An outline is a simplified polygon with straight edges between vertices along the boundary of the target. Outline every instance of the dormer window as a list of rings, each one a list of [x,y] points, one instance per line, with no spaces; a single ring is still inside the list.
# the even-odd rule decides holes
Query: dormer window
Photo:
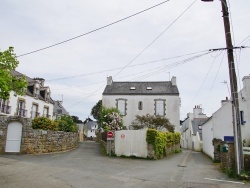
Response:
[[[147,87],[147,90],[152,90],[152,87]]]
[[[46,101],[49,101],[50,99],[50,93],[47,93],[46,96]]]
[[[130,90],[135,90],[137,88],[133,87],[130,87]]]
[[[34,91],[34,97],[37,98],[39,97],[39,88],[36,87]]]

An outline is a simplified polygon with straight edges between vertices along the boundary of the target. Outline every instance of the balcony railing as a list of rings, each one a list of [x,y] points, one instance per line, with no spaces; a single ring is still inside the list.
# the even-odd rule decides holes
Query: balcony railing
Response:
[[[31,115],[32,119],[33,119],[40,116],[40,113],[35,111],[32,111],[32,117]]]
[[[18,116],[27,117],[27,110],[23,109],[18,109],[17,114]]]
[[[11,112],[11,107],[6,105],[2,105],[0,109],[0,113],[10,114]]]

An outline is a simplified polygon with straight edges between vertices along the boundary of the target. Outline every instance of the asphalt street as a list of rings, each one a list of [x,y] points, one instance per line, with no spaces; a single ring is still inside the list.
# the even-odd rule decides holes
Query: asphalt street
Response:
[[[101,155],[99,144],[95,142],[88,141],[79,144],[78,148],[74,150],[66,152],[53,154],[29,155],[0,155],[0,188],[44,188],[42,187],[65,188],[71,187],[80,188],[118,188],[159,188],[163,187],[170,188],[221,188],[250,187],[250,183],[245,182],[228,178],[225,174],[221,173],[218,165],[214,164],[211,159],[199,152],[184,150],[180,153],[169,156],[161,160],[151,160],[111,157]]]

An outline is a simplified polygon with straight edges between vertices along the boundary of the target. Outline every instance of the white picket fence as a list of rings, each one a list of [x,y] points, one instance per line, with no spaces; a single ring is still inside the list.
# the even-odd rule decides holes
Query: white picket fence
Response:
[[[243,154],[250,154],[250,147],[243,147]]]

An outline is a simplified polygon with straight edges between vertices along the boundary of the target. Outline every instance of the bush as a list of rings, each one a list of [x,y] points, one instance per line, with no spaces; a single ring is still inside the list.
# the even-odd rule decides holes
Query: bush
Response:
[[[78,129],[77,125],[73,122],[73,118],[69,116],[63,115],[65,116],[61,116],[60,119],[58,119],[54,121],[49,119],[50,118],[42,117],[38,117],[33,119],[32,122],[32,128],[35,129],[49,130],[58,131],[73,132],[77,132],[78,130]]]
[[[67,115],[64,115],[62,116],[58,119],[56,121],[58,125],[58,129],[59,131],[72,132],[77,132],[78,130],[78,129],[77,125],[73,122],[73,118],[72,117]]]
[[[180,133],[165,132],[161,132],[154,129],[149,129],[147,130],[146,139],[147,143],[152,145],[153,146],[156,158],[163,158],[165,155],[166,157],[166,147],[169,148],[175,144],[181,143],[180,142]],[[178,153],[177,152],[176,149],[174,152]]]
[[[49,118],[43,117],[36,117],[38,118],[34,118],[32,121],[32,128],[35,129],[51,130],[56,131],[58,130],[58,124],[54,121],[50,120]]]

